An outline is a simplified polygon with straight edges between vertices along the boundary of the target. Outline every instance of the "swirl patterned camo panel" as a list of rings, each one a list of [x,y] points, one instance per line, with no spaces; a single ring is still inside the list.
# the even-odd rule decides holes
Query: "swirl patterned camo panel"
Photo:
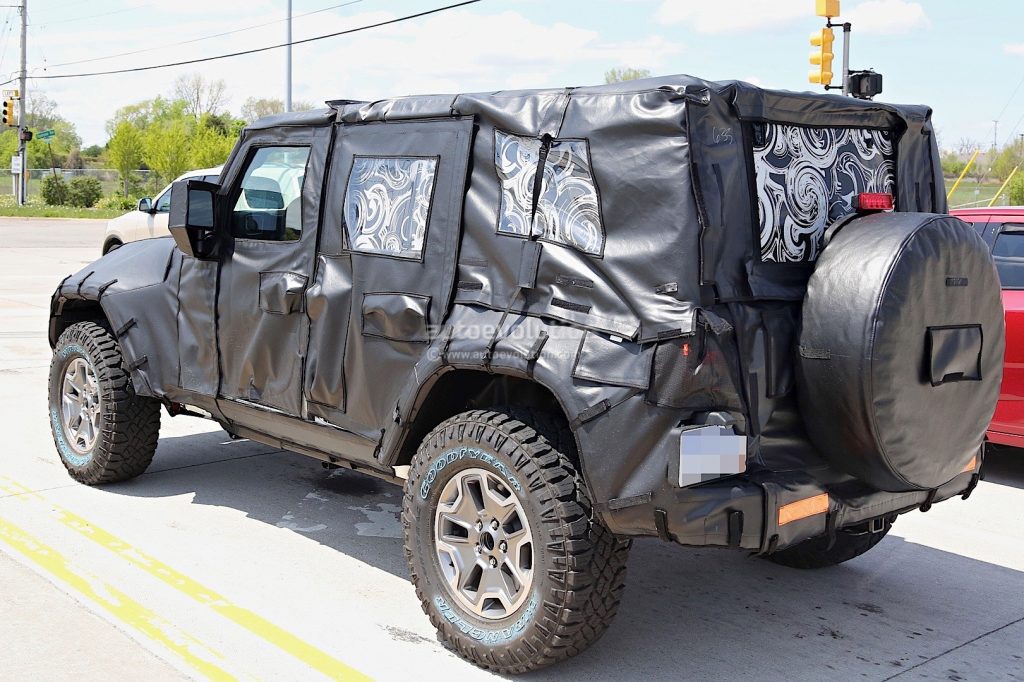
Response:
[[[853,197],[862,192],[895,192],[895,159],[892,133],[883,130],[826,128],[766,123],[755,125],[753,154],[759,217],[761,261],[781,263],[814,262],[821,248],[821,238],[827,226],[853,211]]]
[[[421,258],[427,227],[438,159],[431,157],[358,157],[354,159],[347,187],[344,216],[350,249],[366,253],[414,259]]]
[[[545,164],[533,231],[539,238],[569,246],[598,257],[603,254],[605,237],[600,215],[598,195],[590,165],[587,141],[580,139],[557,139],[552,141]],[[530,234],[534,179],[538,165],[542,142],[536,138],[522,137],[495,131],[495,162],[502,189],[501,204],[497,229],[499,233],[526,237]]]

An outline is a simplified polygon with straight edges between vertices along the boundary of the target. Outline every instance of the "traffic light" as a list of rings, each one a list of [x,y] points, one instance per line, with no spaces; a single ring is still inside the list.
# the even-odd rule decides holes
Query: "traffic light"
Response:
[[[840,16],[840,4],[839,0],[816,0],[816,12],[817,16],[825,17],[831,19],[831,18]]]
[[[823,28],[811,34],[810,41],[813,49],[810,54],[810,63],[814,67],[809,73],[809,81],[815,84],[830,85],[833,77],[832,66],[834,55],[832,50],[833,46],[834,36],[832,28]]]
[[[3,99],[2,120],[2,124],[8,126],[16,126],[15,100],[10,98]]]

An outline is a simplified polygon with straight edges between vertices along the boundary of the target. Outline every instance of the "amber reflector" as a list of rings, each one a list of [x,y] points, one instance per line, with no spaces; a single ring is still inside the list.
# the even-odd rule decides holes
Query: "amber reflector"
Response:
[[[811,516],[818,514],[826,513],[829,509],[829,498],[827,492],[822,494],[787,504],[779,508],[778,513],[778,524],[779,526]]]
[[[961,472],[962,473],[972,472],[976,469],[977,463],[977,458],[978,457],[974,456]]]

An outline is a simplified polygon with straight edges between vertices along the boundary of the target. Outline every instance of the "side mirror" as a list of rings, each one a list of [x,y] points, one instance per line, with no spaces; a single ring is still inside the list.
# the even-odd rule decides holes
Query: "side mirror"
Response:
[[[184,254],[203,260],[216,260],[218,256],[218,243],[215,217],[217,213],[217,192],[220,185],[193,179],[174,182],[172,186],[168,227],[178,247]]]
[[[148,213],[153,213],[153,204],[152,199],[148,197],[145,197],[138,200],[137,211]]]

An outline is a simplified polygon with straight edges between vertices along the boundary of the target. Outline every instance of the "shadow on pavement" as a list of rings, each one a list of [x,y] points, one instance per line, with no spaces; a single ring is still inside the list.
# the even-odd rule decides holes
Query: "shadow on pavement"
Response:
[[[684,548],[645,538],[635,542],[622,610],[604,638],[570,663],[525,677],[532,680],[593,679],[729,679],[756,674],[759,678],[788,680],[921,678],[966,679],[1024,677],[1021,643],[1024,636],[1024,573],[906,541],[892,534],[868,554],[838,567],[817,571],[787,569],[736,551]],[[193,503],[231,507],[265,523],[290,528],[317,542],[397,576],[407,577],[398,518],[401,488],[349,470],[324,470],[317,461],[245,441],[230,442],[222,431],[162,439],[152,470],[134,481],[106,488],[119,494],[149,498],[194,493]],[[998,454],[990,459],[995,475],[1009,486],[1024,487],[1024,463]],[[976,644],[968,641],[987,633],[992,635]]]
[[[1015,448],[1001,445],[990,445],[986,454],[984,469],[984,480],[994,483],[1024,489],[1024,449]]]

